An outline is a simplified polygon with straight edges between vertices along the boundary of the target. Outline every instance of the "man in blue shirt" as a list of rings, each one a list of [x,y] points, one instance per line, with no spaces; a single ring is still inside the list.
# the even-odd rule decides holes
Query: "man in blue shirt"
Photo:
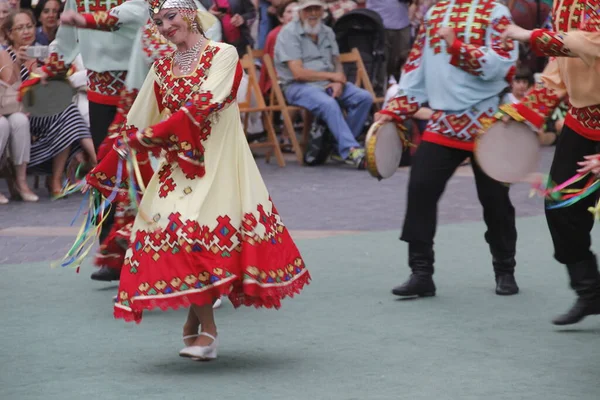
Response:
[[[325,6],[319,0],[301,0],[298,4],[299,19],[292,21],[283,28],[278,36],[275,48],[275,66],[288,103],[308,109],[311,113],[325,122],[337,142],[339,159],[360,169],[364,169],[364,150],[355,139],[361,134],[373,103],[373,98],[369,92],[346,81],[339,55],[339,50],[333,30],[322,23]],[[347,115],[345,118],[341,106],[346,109]]]

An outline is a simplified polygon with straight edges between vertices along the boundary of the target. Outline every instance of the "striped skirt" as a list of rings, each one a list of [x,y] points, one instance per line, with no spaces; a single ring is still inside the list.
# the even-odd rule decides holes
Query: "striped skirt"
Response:
[[[68,165],[75,155],[82,150],[79,140],[86,138],[91,138],[91,134],[87,125],[75,104],[71,104],[65,110],[58,114],[47,117],[30,117],[30,123],[32,144],[28,169],[38,172],[51,174],[52,170],[52,159],[66,149],[70,147]]]

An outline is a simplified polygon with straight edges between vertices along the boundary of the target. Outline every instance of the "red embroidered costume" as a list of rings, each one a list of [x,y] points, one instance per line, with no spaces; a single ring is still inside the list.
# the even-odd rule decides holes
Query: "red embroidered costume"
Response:
[[[434,271],[434,239],[437,222],[437,205],[447,183],[458,166],[467,158],[471,158],[477,191],[487,228],[485,238],[490,248],[496,281],[496,293],[502,295],[516,294],[519,290],[514,278],[516,243],[515,212],[509,197],[509,187],[486,176],[473,157],[474,138],[497,111],[502,91],[506,88],[514,70],[518,54],[518,47],[511,41],[504,48],[501,37],[512,20],[507,6],[491,0],[442,0],[428,10],[402,73],[397,94],[389,102],[381,118],[392,118],[401,123],[418,111],[425,104],[434,111],[415,154],[411,168],[406,215],[401,239],[409,244],[409,263],[412,273],[407,282],[391,290],[397,296],[432,296],[437,291],[432,278]]]
[[[115,312],[117,318],[140,322],[143,309],[187,307],[191,304],[205,305],[222,295],[228,295],[234,306],[279,307],[283,298],[299,292],[310,279],[302,258],[272,202],[248,146],[235,99],[242,72],[236,49],[228,45],[209,41],[194,72],[184,76],[175,76],[172,72],[173,57],[169,55],[155,62],[127,118],[125,133],[127,145],[139,152],[165,153],[159,168],[148,185],[137,215],[122,272]],[[94,183],[97,189],[107,191],[112,189],[108,179],[106,188]],[[101,165],[89,175],[100,173]]]
[[[556,184],[561,184],[577,174],[578,164],[586,156],[597,153],[600,137],[600,0],[559,0],[554,2],[553,21],[554,31],[539,29],[530,32],[530,43],[537,54],[552,57],[542,76],[542,81],[529,91],[520,103],[503,106],[502,110],[517,120],[524,120],[535,129],[541,127],[548,116],[564,97],[568,95],[569,108],[562,131],[558,139],[549,178]],[[554,319],[554,324],[563,325],[577,323],[587,315],[600,314],[600,276],[595,255],[591,250],[590,232],[594,223],[594,216],[587,210],[594,205],[595,196],[588,196],[565,208],[552,208],[550,199],[545,214],[554,245],[554,258],[566,265],[572,287],[578,295],[577,302],[568,312]],[[570,186],[569,189],[580,189],[586,183],[585,179]]]

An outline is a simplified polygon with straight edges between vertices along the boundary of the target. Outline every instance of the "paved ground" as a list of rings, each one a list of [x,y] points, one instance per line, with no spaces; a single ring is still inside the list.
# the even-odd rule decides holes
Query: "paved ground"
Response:
[[[402,168],[390,179],[379,182],[366,173],[332,163],[322,167],[300,167],[291,156],[285,169],[266,163],[260,158],[258,163],[271,194],[287,226],[298,235],[306,236],[305,231],[361,231],[400,230],[404,215],[408,168]],[[45,190],[39,189],[43,201],[35,204],[16,202],[0,207],[0,264],[26,263],[60,258],[68,248],[78,225],[67,230],[81,203],[82,196],[77,195],[58,201],[49,201]],[[450,181],[439,207],[439,224],[481,220],[481,208],[477,200],[471,168],[467,166],[460,168]],[[515,184],[511,192],[518,216],[529,216],[543,214],[541,199],[529,197],[530,183]],[[544,152],[540,165],[540,171],[546,172],[551,161],[552,149],[548,148]],[[0,191],[7,193],[4,180],[0,184]]]
[[[469,167],[460,169],[451,181],[440,207],[436,272],[438,297],[413,301],[397,301],[388,291],[406,277],[406,248],[397,239],[403,215],[408,170],[401,170],[390,180],[379,182],[363,173],[336,166],[303,169],[291,163],[285,170],[259,162],[264,178],[311,271],[313,281],[299,297],[285,301],[280,311],[245,309],[235,311],[227,301],[217,312],[221,343],[218,361],[202,364],[177,357],[184,311],[146,312],[140,326],[113,320],[110,300],[117,286],[96,283],[89,279],[89,262],[78,275],[71,269],[51,269],[48,262],[61,256],[75,233],[68,225],[80,201],[79,195],[59,202],[16,203],[0,208],[0,340],[0,400],[162,399],[359,400],[407,399],[412,400],[598,400],[600,393],[597,372],[600,368],[600,318],[591,318],[566,330],[549,325],[550,318],[566,309],[573,300],[563,268],[552,259],[551,245],[540,199],[530,199],[528,183],[515,185],[511,193],[519,216],[517,227],[519,232],[517,278],[522,290],[518,296],[502,297],[493,294],[493,277],[488,251],[482,236],[484,229]],[[539,171],[547,171],[552,149],[546,149]]]

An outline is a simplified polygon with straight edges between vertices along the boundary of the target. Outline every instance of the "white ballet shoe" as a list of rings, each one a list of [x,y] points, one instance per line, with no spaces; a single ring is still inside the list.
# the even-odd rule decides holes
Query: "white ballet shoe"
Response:
[[[198,361],[209,361],[217,358],[217,353],[218,339],[210,334],[204,332],[200,332],[198,336],[205,336],[210,338],[213,340],[211,344],[207,346],[190,346],[186,347],[179,352],[180,357],[186,357],[191,358]]]
[[[193,335],[189,335],[183,336],[183,341],[185,346],[187,347],[189,346],[187,342],[186,341],[191,339],[195,339],[200,335],[198,334],[191,334]],[[192,342],[193,344],[193,341]]]
[[[221,307],[222,303],[222,302],[221,298],[218,298],[213,304],[213,309],[217,309],[217,308]]]

